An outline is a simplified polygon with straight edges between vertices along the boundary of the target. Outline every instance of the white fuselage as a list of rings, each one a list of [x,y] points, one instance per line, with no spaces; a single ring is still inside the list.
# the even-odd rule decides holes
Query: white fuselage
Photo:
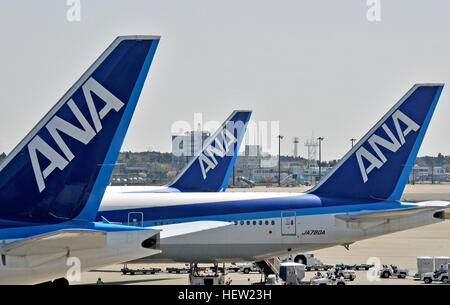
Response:
[[[162,225],[202,220],[211,220],[230,221],[232,225],[209,230],[162,239],[160,245],[162,252],[147,259],[151,261],[208,262],[253,261],[271,257],[304,251],[309,251],[342,244],[349,244],[356,241],[438,222],[443,220],[432,216],[435,212],[426,211],[409,216],[387,221],[380,220],[363,223],[349,223],[336,217],[339,213],[361,211],[361,206],[349,205],[339,206],[338,208],[317,206],[314,200],[307,199],[308,194],[277,193],[201,193],[155,194],[128,191],[124,193],[118,192],[107,192],[98,211],[110,221],[132,225],[133,223],[157,229]],[[296,201],[302,202],[306,201],[311,207],[295,204]],[[363,209],[375,208],[370,204],[366,204]],[[252,202],[250,207],[247,202]],[[110,212],[115,210],[116,214]]]
[[[159,232],[155,231],[141,230],[143,231],[131,231],[107,232],[106,239],[104,244],[93,247],[88,246],[89,241],[86,241],[86,249],[81,248],[72,251],[69,249],[57,251],[52,250],[46,253],[46,247],[41,247],[42,254],[24,255],[25,256],[8,255],[4,256],[4,261],[0,262],[0,285],[27,284],[35,284],[45,282],[64,277],[70,281],[78,281],[82,280],[80,277],[82,272],[109,265],[124,262],[142,257],[160,253],[160,249],[148,249],[141,246],[142,241],[147,239]]]

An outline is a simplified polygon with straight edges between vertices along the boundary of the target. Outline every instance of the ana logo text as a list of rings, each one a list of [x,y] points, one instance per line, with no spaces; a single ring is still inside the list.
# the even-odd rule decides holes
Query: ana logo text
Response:
[[[365,148],[362,145],[356,152],[356,156],[364,184],[368,181],[368,175],[375,167],[379,169],[384,164],[388,161],[380,149],[379,146],[383,147],[395,153],[405,142],[405,137],[412,131],[416,132],[420,127],[419,125],[399,110],[397,110],[391,117],[393,121],[398,139],[393,133],[385,124],[381,125],[384,131],[390,139],[390,141],[375,134],[372,135],[367,141],[375,152],[376,156],[371,153]],[[366,168],[363,161],[363,157],[370,163]],[[400,120],[407,127],[403,130],[401,129]]]
[[[82,87],[83,94],[93,123],[94,123],[94,129],[88,122],[72,99],[69,100],[65,106],[69,107],[72,113],[82,127],[81,129],[66,121],[56,115],[47,123],[46,128],[61,151],[63,152],[64,156],[61,155],[56,151],[38,135],[33,138],[28,145],[29,154],[39,191],[42,192],[45,188],[45,184],[44,180],[57,168],[62,171],[74,157],[75,157],[60,135],[61,132],[84,144],[88,144],[92,139],[102,128],[101,120],[113,109],[117,112],[123,107],[124,103],[107,90],[91,76]],[[105,102],[105,106],[98,112],[94,104],[91,91]],[[37,155],[38,150],[50,163],[42,172]]]
[[[215,168],[218,164],[216,157],[217,156],[222,158],[230,151],[230,147],[234,146],[233,144],[237,142],[237,140],[231,132],[224,128],[221,132],[219,136],[214,139],[215,146],[212,146],[212,143],[205,148],[204,151],[206,153],[201,153],[198,159],[201,169],[204,181],[206,179],[208,171]]]

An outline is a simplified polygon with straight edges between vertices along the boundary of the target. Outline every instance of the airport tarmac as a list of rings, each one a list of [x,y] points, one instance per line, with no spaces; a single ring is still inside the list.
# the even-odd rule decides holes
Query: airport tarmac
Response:
[[[340,246],[314,251],[316,257],[326,264],[360,264],[367,263],[369,258],[376,259],[382,264],[392,264],[408,269],[410,275],[414,275],[417,270],[416,256],[450,256],[450,221],[448,220],[442,223],[431,225],[361,241],[351,245],[349,251]],[[105,284],[146,285],[188,285],[188,274],[171,274],[163,272],[151,275],[123,275],[120,270],[123,265],[113,265],[102,269],[81,273],[81,281],[70,284],[95,284],[99,276]],[[404,194],[404,198],[411,201],[436,200],[450,200],[450,184],[444,184],[428,185],[421,184],[417,185],[407,185]],[[372,280],[371,271],[356,271],[357,277],[354,282],[346,282],[350,285],[367,284],[392,284],[396,285],[409,284],[424,284],[411,278],[401,279],[394,278],[388,279]],[[231,284],[246,285],[260,281],[262,275],[255,273],[247,274],[237,273],[230,273],[226,276],[232,280]],[[251,189],[230,189],[230,191],[282,191],[299,192],[304,191],[308,188],[302,187],[296,188],[256,187]],[[168,267],[174,267],[185,268],[185,264],[152,264],[150,265],[129,265],[130,268],[160,268],[164,271]],[[315,272],[307,272],[304,280],[308,282]]]
[[[424,184],[406,185],[403,195],[403,200],[410,201],[446,200],[450,201],[450,183],[441,183],[439,184]],[[280,187],[272,186],[268,187],[264,186],[257,186],[252,188],[228,188],[227,191],[234,192],[304,192],[308,191],[312,187],[308,186],[288,187]]]

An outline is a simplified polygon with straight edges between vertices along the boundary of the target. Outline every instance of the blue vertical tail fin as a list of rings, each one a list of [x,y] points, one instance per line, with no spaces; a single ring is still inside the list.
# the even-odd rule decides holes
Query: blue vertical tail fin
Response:
[[[251,115],[251,111],[234,111],[231,115],[212,136],[207,139],[201,152],[194,157],[177,176],[169,186],[183,192],[210,192],[225,191],[233,169],[240,145],[244,136],[247,125]]]
[[[443,84],[416,84],[337,164],[310,192],[319,196],[337,198],[352,198],[378,200],[400,200],[421,144],[443,88]]]
[[[0,165],[0,219],[33,223],[54,223],[73,219],[90,221],[94,219],[112,171],[159,41],[159,37],[141,36],[119,36],[8,156]]]

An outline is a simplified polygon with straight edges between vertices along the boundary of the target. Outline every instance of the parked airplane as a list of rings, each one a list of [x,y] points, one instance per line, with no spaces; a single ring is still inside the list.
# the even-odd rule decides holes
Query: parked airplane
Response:
[[[167,238],[181,233],[179,227],[167,227],[162,235],[158,230],[98,222],[94,221],[128,127],[159,41],[159,37],[143,36],[118,37],[72,87],[5,159],[0,165],[0,284],[26,284],[43,282],[57,279],[54,283],[67,283],[67,272],[76,277],[78,272],[158,253],[159,238]],[[229,223],[207,221],[184,224],[183,233],[218,227]]]
[[[139,219],[139,223],[146,227],[165,230],[167,224],[182,225],[186,222],[205,220],[227,221],[235,224],[198,233],[188,233],[161,241],[162,253],[139,261],[219,262],[234,261],[255,261],[276,256],[319,249],[339,245],[348,245],[357,241],[381,235],[444,221],[444,210],[448,202],[429,202],[413,203],[400,201],[408,177],[443,88],[443,84],[417,84],[358,142],[314,188],[306,193],[238,193],[234,192],[218,193],[144,193],[110,194],[103,199],[98,216],[116,222],[128,224],[131,216]]]
[[[133,193],[137,192],[142,193],[148,192],[157,193],[192,192],[221,192],[226,190],[233,169],[240,145],[244,137],[247,125],[251,115],[251,111],[234,111],[216,131],[216,132],[205,141],[203,148],[179,173],[170,184],[163,186],[109,186],[106,190],[106,194],[113,193]]]

